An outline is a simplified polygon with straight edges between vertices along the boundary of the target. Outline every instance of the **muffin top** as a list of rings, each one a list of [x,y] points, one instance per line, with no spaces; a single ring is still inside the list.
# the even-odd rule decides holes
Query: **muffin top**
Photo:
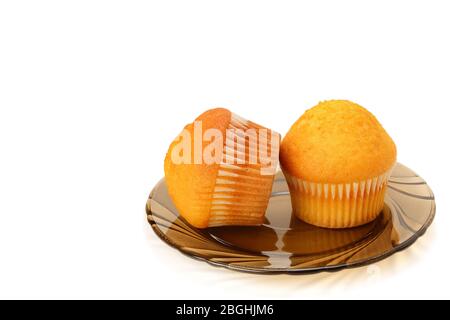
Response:
[[[293,125],[282,141],[280,152],[280,158],[283,169],[298,178],[311,182],[344,183],[364,180],[378,176],[389,170],[394,164],[396,160],[396,147],[393,141],[375,117],[369,111],[355,103],[345,100],[332,100],[321,102],[316,106],[306,111]]]
[[[182,132],[189,133],[186,143],[190,144],[190,148],[186,148],[185,151],[190,149],[191,153],[187,158],[187,161],[180,163],[174,162],[174,154],[179,156],[180,136],[175,139],[170,146],[165,158],[164,166],[166,181],[168,185],[169,193],[175,205],[182,215],[193,225],[199,227],[206,227],[209,220],[210,200],[214,187],[219,165],[215,163],[208,164],[201,159],[200,163],[195,163],[195,152],[200,151],[201,156],[207,144],[202,144],[200,150],[196,150],[195,146],[202,137],[195,137],[195,121],[198,121],[201,125],[203,133],[209,129],[215,129],[220,131],[224,135],[231,118],[231,112],[223,108],[215,108],[205,112],[195,119],[193,123],[187,124]],[[193,139],[197,139],[196,143]]]

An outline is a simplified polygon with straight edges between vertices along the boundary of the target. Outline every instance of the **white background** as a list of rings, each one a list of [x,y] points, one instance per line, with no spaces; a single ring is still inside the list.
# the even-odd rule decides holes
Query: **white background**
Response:
[[[448,195],[449,169],[450,9],[447,1],[194,1],[166,1],[1,1],[0,11],[0,298],[299,298],[449,298],[450,228]],[[304,276],[263,276],[233,272],[187,258],[158,239],[146,221],[144,208],[148,194],[163,174],[163,161],[168,145],[185,124],[210,107],[222,106],[284,134],[303,111],[322,100],[331,98],[350,99],[366,107],[376,115],[397,143],[400,161],[416,171],[430,184],[437,198],[437,217],[428,232],[410,248],[370,267]]]

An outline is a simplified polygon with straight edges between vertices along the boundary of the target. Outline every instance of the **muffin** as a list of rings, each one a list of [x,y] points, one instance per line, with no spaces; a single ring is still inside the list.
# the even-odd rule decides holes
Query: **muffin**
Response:
[[[280,134],[255,123],[244,119],[224,108],[215,108],[202,113],[193,123],[187,125],[179,136],[171,143],[164,162],[165,176],[169,194],[181,216],[189,223],[195,227],[200,228],[234,225],[258,225],[262,224],[270,196],[273,181],[278,163],[279,144]]]
[[[293,125],[281,143],[280,154],[280,164],[289,186],[293,210],[296,216],[307,223],[326,228],[343,228],[359,226],[374,220],[383,208],[387,182],[396,160],[396,145],[374,116],[367,110],[355,103],[344,100],[323,101],[303,114]]]

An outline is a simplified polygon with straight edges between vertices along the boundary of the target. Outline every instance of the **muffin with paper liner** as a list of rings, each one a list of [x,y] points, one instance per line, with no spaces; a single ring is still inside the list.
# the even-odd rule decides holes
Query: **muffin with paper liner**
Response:
[[[181,134],[171,143],[164,162],[165,176],[169,194],[181,216],[194,227],[201,228],[236,225],[259,225],[263,223],[279,158],[279,134],[269,129],[243,118],[225,108],[214,108],[206,111],[185,127]]]
[[[305,112],[293,125],[282,141],[280,151],[280,164],[289,186],[294,214],[303,221],[317,226],[329,228],[345,228],[359,226],[374,220],[383,208],[388,179],[396,161],[396,145],[375,117],[369,111],[355,103],[345,100],[331,100],[322,102]]]

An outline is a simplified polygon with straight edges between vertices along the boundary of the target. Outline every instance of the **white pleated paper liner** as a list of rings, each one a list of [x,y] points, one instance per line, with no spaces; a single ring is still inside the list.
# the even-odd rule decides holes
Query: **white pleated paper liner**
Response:
[[[270,196],[273,180],[278,162],[279,142],[279,134],[238,116],[232,112],[231,120],[227,131],[227,135],[224,146],[223,159],[219,167],[212,198],[209,222],[209,227],[228,225],[262,225]],[[267,143],[265,147],[260,145],[256,148],[244,137],[253,129],[259,139],[259,134],[267,133]],[[250,162],[250,155],[256,155],[256,163]],[[271,164],[271,168],[267,168],[268,164]],[[277,142],[272,138],[276,136]]]
[[[366,180],[339,184],[333,183],[321,183],[306,181],[293,176],[284,170],[283,171],[289,187],[294,214],[303,221],[318,226],[330,228],[347,228],[362,225],[374,220],[383,208],[384,204],[384,197],[388,180],[392,171],[392,168],[380,175]]]

